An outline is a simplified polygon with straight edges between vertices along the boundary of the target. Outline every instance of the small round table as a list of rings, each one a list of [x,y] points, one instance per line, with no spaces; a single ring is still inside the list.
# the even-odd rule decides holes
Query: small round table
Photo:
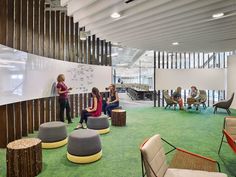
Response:
[[[6,153],[7,161],[7,177],[18,177],[23,176],[32,177],[36,176],[41,172],[42,168],[42,155],[41,140],[36,138],[23,138],[25,139],[16,140],[12,142],[7,145],[7,155]]]
[[[126,126],[126,111],[122,109],[116,109],[112,110],[111,118],[111,122],[113,126]]]

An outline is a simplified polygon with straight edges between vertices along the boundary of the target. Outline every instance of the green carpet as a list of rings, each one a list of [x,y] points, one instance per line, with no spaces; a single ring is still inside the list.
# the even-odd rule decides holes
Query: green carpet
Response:
[[[180,147],[202,155],[210,157],[219,161],[221,166],[222,171],[229,175],[236,174],[236,156],[226,143],[224,142],[221,153],[222,161],[217,153],[222,134],[221,133],[224,118],[226,115],[224,111],[214,115],[211,108],[197,112],[192,110],[190,111],[175,111],[170,109],[166,110],[162,108],[135,108],[127,110],[127,127],[117,127],[111,126],[111,132],[105,135],[101,135],[103,154],[102,159],[94,163],[83,165],[74,164],[68,161],[66,157],[66,146],[57,149],[49,150],[43,150],[43,170],[39,176],[44,177],[50,176],[65,177],[136,177],[141,176],[141,168],[139,146],[145,138],[149,137],[157,133],[160,133],[162,137],[178,147]],[[0,149],[0,176],[6,176],[5,153],[5,149]],[[68,131],[71,132],[78,122],[78,118],[76,118],[73,124],[68,126]],[[236,111],[232,109],[232,115],[236,115]],[[169,160],[173,154],[168,155]],[[36,133],[29,136],[35,137]],[[168,150],[167,146],[164,147]]]

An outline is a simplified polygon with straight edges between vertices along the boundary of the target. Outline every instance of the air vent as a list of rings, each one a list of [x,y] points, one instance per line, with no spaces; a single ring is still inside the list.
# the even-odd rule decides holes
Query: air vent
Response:
[[[126,0],[125,3],[127,3],[127,4],[135,0]]]

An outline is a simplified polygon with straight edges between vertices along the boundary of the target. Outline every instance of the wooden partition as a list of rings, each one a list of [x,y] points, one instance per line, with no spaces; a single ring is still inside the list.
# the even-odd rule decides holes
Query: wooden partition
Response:
[[[101,40],[94,35],[88,36],[85,41],[80,40],[80,31],[86,31],[85,27],[79,25],[79,23],[73,23],[73,18],[66,16],[66,11],[54,10],[48,2],[46,4],[45,0],[0,0],[0,25],[0,43],[7,46],[26,52],[38,55],[71,62],[75,62],[88,64],[109,65],[111,66],[111,43],[105,40]],[[29,133],[33,133],[39,129],[39,125],[45,122],[59,120],[59,106],[57,97],[50,97],[48,98],[42,98],[9,104],[0,106],[0,131],[0,148],[4,148],[10,142],[28,135]],[[83,94],[70,95],[70,101],[72,118],[78,117],[82,109],[91,104],[90,99],[91,95],[87,93]]]

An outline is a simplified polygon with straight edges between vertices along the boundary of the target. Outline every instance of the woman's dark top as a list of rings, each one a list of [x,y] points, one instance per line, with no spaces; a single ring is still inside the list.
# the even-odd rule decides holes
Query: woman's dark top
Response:
[[[116,100],[116,92],[115,90],[114,95],[111,95],[110,98],[110,102],[114,102],[112,101]],[[117,100],[116,102],[118,102]]]
[[[173,98],[176,99],[181,98],[181,94],[176,92],[175,91],[172,95]]]

